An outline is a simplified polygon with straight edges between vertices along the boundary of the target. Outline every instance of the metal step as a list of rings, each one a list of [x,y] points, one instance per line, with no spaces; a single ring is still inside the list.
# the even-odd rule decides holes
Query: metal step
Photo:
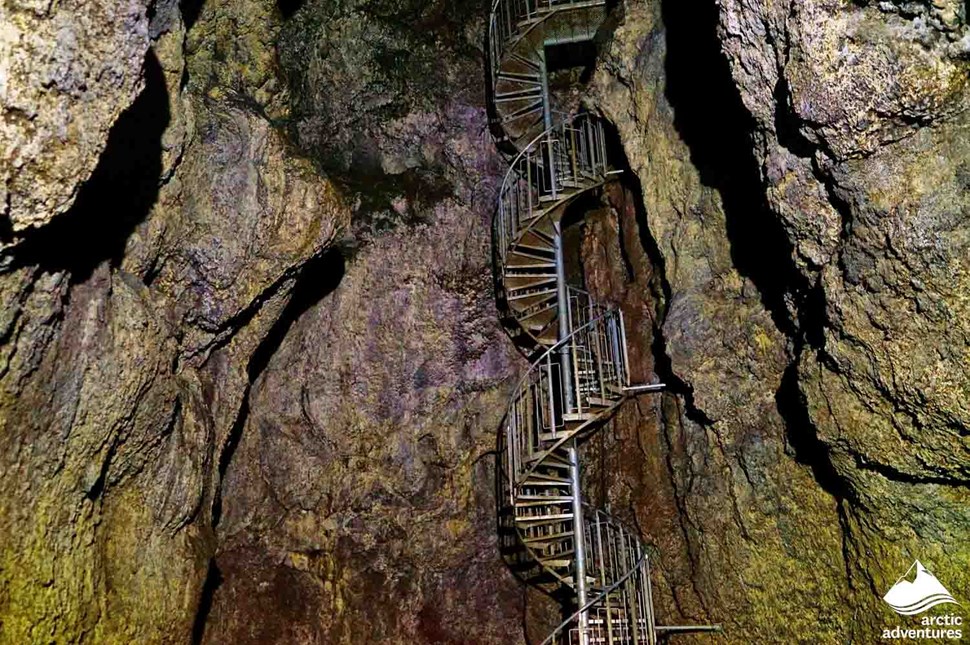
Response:
[[[617,400],[588,396],[585,401],[590,405],[598,406],[603,407],[611,407],[616,404]]]
[[[553,557],[545,558],[539,555],[539,562],[547,567],[558,568],[569,568],[573,563],[573,559],[565,559]]]
[[[557,506],[563,504],[571,504],[573,499],[569,498],[560,500],[552,500],[548,501],[542,500],[521,500],[521,496],[517,496],[514,505],[516,509],[522,509],[539,508],[545,506]],[[524,515],[521,517],[528,517],[528,515]]]
[[[533,88],[503,92],[495,95],[494,101],[498,103],[514,102],[514,101],[542,99],[541,87],[537,89]]]
[[[558,293],[558,289],[554,287],[553,288],[545,287],[533,287],[531,288],[524,288],[516,289],[514,294],[508,296],[507,299],[511,302],[526,299],[537,296],[554,295]]]
[[[538,341],[542,344],[549,346],[555,345],[558,340],[558,317],[553,319],[547,327],[539,331],[535,336]]]
[[[530,536],[525,538],[524,541],[527,544],[535,544],[545,542],[559,542],[566,539],[571,538],[576,534],[573,530],[569,530],[540,536]]]
[[[567,513],[549,514],[537,516],[516,516],[515,521],[522,524],[539,524],[556,523],[573,519],[573,513]]]
[[[532,257],[523,253],[514,253],[516,257],[508,259],[505,269],[528,268],[545,268],[543,269],[555,268],[555,262],[550,259],[538,257]]]
[[[504,281],[509,289],[514,289],[527,288],[540,285],[540,284],[556,280],[556,273],[550,272],[524,273],[506,273],[504,277]]]
[[[528,461],[537,461],[541,456],[541,466],[546,467],[562,468],[569,469],[570,465],[567,458],[554,452],[550,453],[541,452],[530,456]]]
[[[556,299],[557,291],[552,289],[552,292],[546,290],[536,293],[528,293],[509,298],[509,304],[511,308],[521,316],[529,314],[533,308],[541,307],[553,300],[554,305],[558,306]]]
[[[521,246],[517,245],[509,252],[515,256],[543,261],[552,261],[555,259],[544,253],[544,248],[541,253],[526,249]]]
[[[542,81],[541,74],[537,72],[532,74],[528,73],[515,72],[499,71],[496,75],[496,82],[506,81],[510,83],[533,84],[542,85]]]
[[[537,56],[536,60],[531,60],[524,57],[517,53],[513,52],[507,55],[507,60],[509,61],[518,63],[534,70],[537,74],[541,73],[541,66]]]
[[[529,477],[522,485],[523,487],[534,486],[563,485],[567,485],[571,484],[571,480],[564,477],[558,477],[546,474],[534,472]]]
[[[531,330],[540,330],[544,328],[549,324],[551,320],[556,318],[558,314],[558,303],[554,300],[553,303],[538,311],[532,312],[518,319],[520,323],[524,328]]]
[[[582,422],[595,420],[600,417],[600,413],[585,412],[583,413],[568,413],[562,415],[563,420],[569,422]]]
[[[527,105],[522,107],[503,117],[500,121],[500,123],[505,124],[524,117],[536,112],[542,110],[542,101],[541,97],[539,99]]]

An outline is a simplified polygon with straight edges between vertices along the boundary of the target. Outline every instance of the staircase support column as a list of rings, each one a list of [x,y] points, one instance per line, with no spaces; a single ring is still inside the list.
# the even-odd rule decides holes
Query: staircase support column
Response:
[[[575,570],[574,577],[578,608],[584,607],[588,600],[587,596],[585,528],[581,491],[580,470],[578,455],[578,448],[574,440],[568,449],[571,485],[573,493],[573,500],[575,559]],[[584,610],[578,617],[579,645],[588,645],[588,613]]]
[[[574,579],[578,607],[583,607],[587,602],[587,583],[585,553],[585,527],[581,489],[581,475],[576,440],[567,447],[572,494],[572,507],[574,527]],[[569,294],[565,272],[565,263],[561,224],[558,220],[555,224],[555,259],[557,282],[558,314],[558,341],[564,341],[572,334]],[[542,87],[544,124],[550,135],[547,141],[548,169],[551,192],[556,196],[558,189],[555,148],[557,144],[552,138],[553,119],[544,49],[540,59]],[[576,393],[573,389],[574,377],[572,366],[571,342],[564,342],[559,350],[560,382],[563,399],[563,413],[576,412]],[[585,611],[580,614],[578,622],[579,645],[588,645],[588,615]]]

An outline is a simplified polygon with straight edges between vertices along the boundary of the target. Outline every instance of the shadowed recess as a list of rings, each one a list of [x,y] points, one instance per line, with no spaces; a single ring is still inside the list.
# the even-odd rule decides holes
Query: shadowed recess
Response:
[[[734,84],[726,58],[721,53],[717,35],[718,7],[712,2],[699,7],[672,0],[663,1],[663,16],[667,31],[667,56],[666,61],[667,97],[674,109],[675,126],[687,145],[704,184],[716,189],[722,197],[733,266],[756,286],[777,328],[791,340],[795,357],[806,343],[819,347],[824,323],[824,306],[819,289],[811,289],[794,265],[792,247],[777,216],[769,209],[749,134],[755,125]],[[775,396],[777,409],[785,422],[787,444],[798,462],[809,466],[821,487],[840,501],[851,491],[832,465],[828,447],[820,441],[797,381],[798,360],[787,367]],[[775,115],[781,141],[796,155],[811,156],[812,144],[801,135],[787,108],[791,99],[787,86],[781,83],[774,89],[779,108]],[[784,299],[790,296],[799,303],[797,320],[793,320]],[[658,350],[658,373],[669,370],[664,352]]]
[[[344,255],[339,249],[331,248],[319,256],[308,261],[301,271],[290,297],[289,301],[279,318],[255,351],[248,364],[248,374],[251,384],[260,376],[279,347],[295,321],[304,313],[336,289],[344,276],[346,267]]]
[[[784,301],[786,293],[803,291],[803,280],[796,270],[792,258],[792,247],[777,217],[769,210],[750,138],[754,123],[745,107],[733,82],[728,62],[721,52],[717,35],[718,9],[715,3],[687,3],[676,0],[665,0],[662,5],[663,20],[666,27],[666,96],[674,110],[674,125],[689,149],[692,162],[698,170],[703,184],[716,189],[722,198],[733,265],[757,287],[764,305],[781,331],[790,337],[797,334]]]
[[[301,8],[304,3],[304,0],[278,0],[277,5],[280,12],[284,19],[287,19],[291,17]]]
[[[797,462],[811,467],[814,476],[819,485],[837,500],[846,499],[852,491],[845,479],[837,473],[831,461],[829,447],[819,439],[817,430],[811,420],[805,398],[798,386],[798,363],[794,362],[786,368],[775,398],[779,412],[785,420],[786,441]]]
[[[215,558],[211,558],[209,563],[209,567],[203,588],[201,594],[197,611],[193,626],[191,641],[192,645],[199,645],[203,640],[207,619],[211,611],[214,597],[216,591],[223,581],[223,577],[216,563]]]
[[[190,29],[195,24],[198,19],[204,4],[206,0],[181,0],[180,6],[186,30]]]
[[[154,53],[150,49],[144,63],[145,88],[130,107],[121,115],[110,131],[106,146],[92,175],[82,186],[71,209],[45,226],[29,234],[13,252],[11,267],[38,266],[47,271],[69,271],[74,284],[85,281],[97,266],[108,260],[116,267],[121,260],[128,237],[146,218],[158,197],[162,167],[162,135],[170,120],[168,96],[162,69]]]

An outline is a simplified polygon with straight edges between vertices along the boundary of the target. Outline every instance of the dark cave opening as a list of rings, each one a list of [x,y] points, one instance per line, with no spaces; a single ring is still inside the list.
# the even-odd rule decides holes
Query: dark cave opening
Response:
[[[191,645],[200,645],[203,641],[206,626],[212,607],[216,591],[223,582],[223,576],[216,562],[215,558],[211,558],[201,593],[191,635]]]
[[[800,132],[797,121],[791,107],[791,91],[785,78],[779,78],[774,90],[775,108],[774,121],[779,143],[794,154],[804,158],[812,158],[816,146]]]
[[[545,46],[546,70],[550,74],[570,69],[582,70],[584,78],[593,69],[596,58],[597,47],[595,42],[590,40],[575,43],[553,44]]]
[[[806,400],[798,385],[798,362],[794,361],[786,369],[775,397],[779,412],[786,422],[785,439],[790,452],[796,461],[811,468],[815,479],[821,487],[838,501],[848,498],[851,494],[851,489],[843,477],[835,470],[829,454],[830,449],[818,436],[817,430],[810,417]]]
[[[277,6],[284,19],[288,19],[294,15],[302,6],[304,4],[304,0],[277,0]]]
[[[186,31],[188,31],[195,24],[198,19],[204,4],[206,0],[180,0],[180,7],[182,16]]]
[[[91,176],[80,188],[74,203],[69,210],[38,230],[28,233],[22,243],[13,249],[10,267],[37,266],[48,272],[69,271],[73,284],[85,281],[100,264],[109,260],[114,267],[120,263],[129,236],[147,217],[158,197],[162,170],[162,135],[170,120],[168,94],[161,66],[153,51],[149,49],[144,64],[145,87],[128,109],[121,115],[110,131],[106,145]]]

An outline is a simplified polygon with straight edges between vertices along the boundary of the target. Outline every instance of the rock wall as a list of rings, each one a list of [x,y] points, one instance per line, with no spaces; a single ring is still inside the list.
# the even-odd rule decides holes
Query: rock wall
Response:
[[[342,181],[354,206],[351,236],[333,267],[340,275],[307,301],[253,385],[241,440],[227,471],[216,561],[219,579],[208,614],[203,642],[380,643],[523,643],[524,591],[498,557],[493,497],[495,432],[504,411],[511,379],[524,363],[499,327],[492,300],[489,224],[502,164],[488,142],[481,72],[482,16],[478,6],[417,2],[409,4],[349,3],[339,8],[313,3],[296,12],[283,35],[279,50],[293,93],[292,133],[297,144]]]
[[[496,552],[491,452],[511,381],[524,366],[496,321],[491,292],[488,222],[504,165],[489,145],[484,107],[484,6],[477,2],[201,0],[19,2],[0,6],[0,198],[0,486],[0,642],[536,643],[556,621],[555,605],[519,586]],[[612,11],[584,100],[612,123],[627,171],[585,223],[579,246],[588,288],[625,308],[636,379],[662,378],[671,391],[625,404],[610,428],[587,445],[591,494],[637,525],[654,549],[655,596],[664,622],[722,622],[725,642],[868,641],[894,617],[878,598],[917,557],[956,595],[968,586],[967,232],[967,8],[962,2],[623,0]]]
[[[0,509],[0,642],[187,642],[190,638],[210,559],[215,549],[211,510],[220,485],[220,461],[248,388],[247,366],[287,304],[293,288],[348,223],[350,211],[337,189],[292,149],[271,119],[275,77],[274,30],[282,21],[273,3],[207,3],[202,10],[160,0],[149,7],[135,3],[6,3],[2,61],[11,68],[5,85],[3,167],[6,204],[0,366],[0,478],[5,493]]]
[[[594,451],[637,440],[644,454],[608,463],[600,488],[627,506],[658,550],[665,620],[723,622],[727,641],[872,640],[895,618],[879,598],[917,557],[954,589],[966,588],[967,426],[961,394],[966,392],[964,298],[967,265],[964,185],[959,170],[967,163],[965,9],[950,4],[807,2],[726,2],[700,9],[669,2],[624,2],[613,33],[605,37],[588,101],[613,121],[633,175],[600,222],[587,223],[587,280],[605,284],[640,324],[641,341],[654,347],[657,373],[673,387],[661,402],[629,405]]]
[[[882,609],[872,589],[886,590],[916,557],[955,589],[968,589],[968,438],[967,301],[968,268],[966,167],[970,159],[968,116],[970,56],[966,5],[953,0],[928,3],[861,3],[805,2],[775,7],[724,3],[719,30],[741,97],[754,119],[753,138],[768,202],[795,250],[794,263],[806,286],[796,363],[798,388],[812,429],[824,446],[842,490],[843,538],[853,605],[876,617]],[[871,632],[865,623],[855,631],[859,638]]]
[[[41,226],[71,207],[83,182],[89,178],[107,142],[109,130],[122,112],[132,103],[143,87],[140,71],[150,42],[145,0],[76,0],[56,4],[39,0],[13,0],[0,8],[3,30],[0,40],[0,70],[2,101],[0,195],[4,225],[0,232],[0,245],[7,246],[20,239],[29,228]]]

